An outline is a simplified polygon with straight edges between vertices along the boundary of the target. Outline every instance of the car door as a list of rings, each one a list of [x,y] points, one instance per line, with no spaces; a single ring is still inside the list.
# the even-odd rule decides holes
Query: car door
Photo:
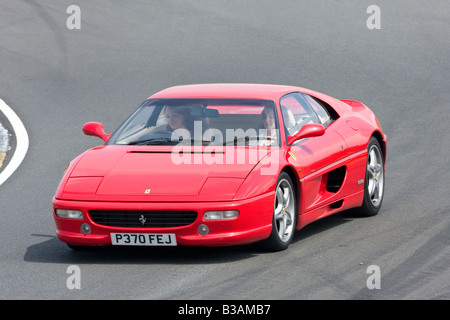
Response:
[[[347,155],[347,145],[345,141],[339,133],[332,128],[335,126],[336,121],[329,116],[327,110],[318,104],[315,105],[310,101],[311,97],[302,93],[293,93],[282,97],[280,103],[285,129],[287,135],[294,135],[304,125],[310,123],[317,123],[325,126],[325,133],[319,136],[302,139],[293,143],[290,147],[290,151],[297,162],[299,175],[302,182],[301,193],[303,207],[300,208],[301,212],[305,212],[324,205],[333,201],[333,199],[345,194],[343,183],[346,173],[346,167],[340,165],[339,160],[343,158]],[[318,107],[321,111],[315,111]]]

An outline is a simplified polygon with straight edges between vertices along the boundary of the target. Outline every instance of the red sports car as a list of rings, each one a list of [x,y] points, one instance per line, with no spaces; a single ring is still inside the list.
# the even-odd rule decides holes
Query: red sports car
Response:
[[[386,138],[374,113],[360,101],[339,100],[318,92],[294,86],[251,84],[203,84],[171,87],[154,94],[141,104],[113,134],[105,134],[102,124],[91,122],[84,125],[83,130],[85,134],[99,137],[105,141],[103,145],[90,149],[70,162],[53,199],[54,215],[58,238],[73,248],[108,245],[153,246],[225,246],[259,242],[265,249],[274,251],[286,249],[292,241],[294,232],[312,222],[342,210],[353,209],[366,216],[377,215],[383,201],[385,178]]]

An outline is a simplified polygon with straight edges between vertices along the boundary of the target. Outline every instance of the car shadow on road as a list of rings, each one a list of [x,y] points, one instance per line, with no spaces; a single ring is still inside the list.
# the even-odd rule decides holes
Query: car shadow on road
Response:
[[[187,246],[167,247],[147,247],[117,246],[94,247],[83,250],[73,250],[63,243],[54,235],[38,234],[31,234],[31,238],[44,240],[28,247],[24,256],[24,261],[38,263],[99,264],[203,264],[216,264],[225,263],[247,259],[264,254],[272,254],[269,252],[265,252],[255,244],[237,246],[221,247],[191,247]],[[342,224],[353,220],[355,218],[347,216],[342,212],[315,222],[305,227],[294,235],[293,243],[287,250],[295,250],[296,244],[308,238],[326,232]]]
[[[37,237],[48,238],[41,242],[33,245],[27,248],[24,258],[26,262],[43,263],[98,264],[195,264],[224,263],[251,258],[253,255],[257,254],[257,250],[253,249],[251,245],[247,246],[223,247],[189,247],[185,246],[169,247],[152,247],[114,246],[94,247],[81,250],[73,250],[54,236],[33,234],[32,237]]]
[[[300,230],[295,233],[292,243],[293,246],[296,243],[316,235],[323,233],[325,233],[330,230],[341,225],[352,221],[356,219],[361,218],[348,211],[344,211],[342,212],[336,213],[319,220],[313,222],[304,227]]]

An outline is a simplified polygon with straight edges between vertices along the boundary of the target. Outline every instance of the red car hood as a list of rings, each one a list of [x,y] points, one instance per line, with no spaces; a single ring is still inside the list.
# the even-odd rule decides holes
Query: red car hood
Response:
[[[102,146],[88,151],[82,155],[60,188],[57,197],[70,200],[105,201],[227,201],[231,200],[239,187],[260,159],[255,158],[256,148],[243,148],[225,147],[220,151],[211,152],[211,147],[198,147],[199,149],[185,149],[183,153],[174,153],[174,146]],[[245,161],[238,161],[238,156],[240,160],[244,157]]]

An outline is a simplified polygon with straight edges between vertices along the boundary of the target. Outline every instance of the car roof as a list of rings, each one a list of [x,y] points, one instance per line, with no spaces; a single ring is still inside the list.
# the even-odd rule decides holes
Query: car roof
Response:
[[[224,98],[247,99],[263,99],[276,100],[288,93],[298,91],[304,92],[304,88],[292,86],[268,84],[230,83],[215,83],[213,84],[199,84],[183,85],[171,87],[158,92],[149,97],[149,99],[174,98],[186,98],[184,99],[197,98],[224,99]]]
[[[271,100],[277,103],[281,97],[289,93],[296,92],[303,92],[321,100],[328,104],[340,115],[346,112],[351,111],[351,107],[347,104],[335,98],[319,92],[301,87],[288,85],[266,84],[238,83],[211,83],[209,84],[194,84],[174,86],[160,91],[149,97],[149,99],[208,99],[258,99]]]

